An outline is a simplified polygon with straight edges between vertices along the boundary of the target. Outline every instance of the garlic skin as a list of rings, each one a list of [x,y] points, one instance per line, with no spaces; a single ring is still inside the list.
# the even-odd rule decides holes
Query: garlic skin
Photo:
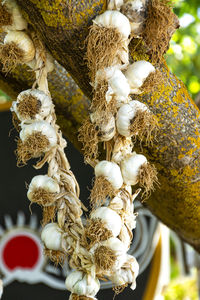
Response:
[[[91,296],[87,298],[89,299],[87,300],[99,300],[96,298]],[[68,300],[74,300],[73,294],[71,293]],[[75,299],[76,299],[76,298],[75,297]]]
[[[150,73],[155,71],[155,69],[153,65],[147,61],[141,60],[142,61],[138,61],[128,66],[127,71],[126,69],[125,75],[131,88],[131,92],[135,94],[138,94],[142,92],[139,89],[142,85],[147,77],[148,77]]]
[[[116,132],[115,119],[111,112],[105,119],[105,114],[102,110],[102,112],[97,111],[95,112],[90,114],[90,118],[91,122],[99,128],[98,131],[99,131],[98,136],[99,141],[107,141],[111,140],[114,136]]]
[[[25,32],[21,31],[9,31],[7,35],[5,36],[4,40],[4,44],[8,44],[13,43],[17,45],[18,47],[19,48],[24,51],[23,59],[22,63],[26,63],[29,62],[34,59],[35,53],[35,48],[33,43],[31,39]]]
[[[16,2],[17,1],[11,0],[6,0],[2,1],[2,3],[3,6],[4,4],[7,10],[12,16],[12,25],[4,26],[3,25],[3,29],[6,31],[15,30],[26,30],[28,25],[26,21],[23,17],[20,11],[19,7]]]
[[[24,121],[42,120],[43,119],[49,115],[51,109],[52,103],[52,101],[50,97],[48,96],[43,92],[37,89],[29,89],[20,93],[17,98],[17,101],[13,101],[12,105],[11,110],[15,112],[19,120],[23,122]],[[28,117],[30,118],[24,118],[22,114],[21,116],[19,109],[18,111],[18,104],[22,101],[23,101],[26,96],[31,96],[37,99],[39,104],[41,105],[39,112],[33,117],[35,118]]]
[[[132,134],[130,130],[129,129],[130,124],[131,126],[131,121],[133,120],[136,115],[137,111],[144,111],[148,110],[147,106],[144,104],[136,100],[132,100],[134,101],[131,101],[127,104],[123,104],[118,111],[116,119],[116,124],[118,132],[123,136],[128,137],[130,137]]]
[[[44,121],[36,121],[36,122],[29,124],[28,125],[24,124],[21,125],[22,129],[20,132],[20,139],[24,142],[29,136],[35,132],[39,132],[43,135],[46,136],[49,141],[49,148],[44,151],[47,151],[52,147],[56,146],[57,142],[57,136],[55,130],[48,122]]]
[[[133,10],[138,11],[138,12],[142,10],[143,6],[143,1],[141,0],[129,0],[124,4],[130,4],[132,9]]]
[[[132,237],[131,236],[128,231],[127,227],[126,226],[122,226],[122,227],[119,237],[118,237],[122,242],[125,246],[127,250],[127,252],[130,247]]]
[[[41,234],[41,238],[46,247],[51,250],[60,250],[62,249],[61,245],[62,239],[62,233],[63,233],[61,229],[60,228],[57,223],[50,223],[46,225],[45,226],[43,229]]]
[[[113,210],[107,207],[100,207],[95,210],[92,211],[90,218],[93,219],[99,219],[103,222],[105,227],[112,232],[113,236],[113,237],[117,237],[119,234],[121,230],[122,222],[120,216]]]
[[[58,193],[60,192],[60,188],[58,183],[52,178],[46,175],[38,175],[34,177],[33,177],[29,186],[28,193],[27,191],[27,196],[30,201],[32,201],[32,196],[35,190],[36,190],[39,188],[41,188],[50,193]]]
[[[119,211],[123,209],[124,207],[124,203],[122,199],[121,200],[120,195],[119,197],[118,195],[114,197],[110,202],[108,207],[112,209],[113,210]]]
[[[109,28],[115,28],[122,34],[123,38],[128,39],[129,36],[131,32],[131,29],[130,24],[128,18],[118,11],[107,10],[102,14],[97,16],[93,21],[97,25]]]
[[[110,10],[120,10],[120,9],[124,2],[124,0],[110,0],[108,6],[107,4],[107,9]]]
[[[138,180],[139,171],[142,166],[142,165],[147,163],[147,160],[145,156],[141,154],[136,154],[138,153],[134,152],[130,155],[129,155],[122,160],[121,163],[121,170],[123,178],[125,184],[129,185],[133,185],[137,184]]]
[[[130,87],[128,82],[126,78],[122,72],[120,70],[116,69],[113,75],[108,82],[111,88],[112,89],[116,99],[119,102],[123,102],[127,100],[128,96],[130,93]]]
[[[122,267],[122,268],[118,270],[110,276],[109,275],[109,279],[117,286],[120,286],[125,284],[127,283],[132,285],[129,287],[133,290],[135,289],[136,285],[136,277],[138,276],[139,270],[139,265],[136,259],[132,256],[127,254],[126,261]]]
[[[55,67],[54,61],[55,61],[54,59],[49,52],[46,51],[46,59],[45,64],[46,72],[49,73],[53,71]],[[26,65],[27,65],[33,70],[35,70],[37,68],[36,63],[37,65],[35,57],[32,61],[26,63]]]
[[[115,99],[120,103],[118,105],[122,102],[128,101],[128,96],[130,93],[130,87],[126,78],[119,68],[118,64],[117,66],[114,66],[106,68],[102,70],[98,70],[96,74],[94,87],[96,88],[101,81],[104,80],[108,81],[108,91],[106,95],[106,99],[108,103],[111,99],[113,95],[115,95]]]
[[[123,181],[122,175],[120,169],[120,168],[116,163],[104,160],[100,162],[95,166],[95,173],[96,177],[101,176],[105,177],[106,180],[110,182],[114,189],[118,189],[122,187]]]
[[[108,271],[109,273],[114,271],[120,268],[124,263],[126,259],[126,252],[127,250],[126,245],[123,244],[119,239],[115,237],[112,237],[103,242],[95,244],[90,250],[90,253],[94,255],[95,253],[95,252],[99,246],[105,246],[105,247],[110,249],[115,253],[116,259],[116,260],[111,270]]]
[[[125,155],[126,157],[127,155],[132,153],[132,148],[133,148],[131,144],[127,145],[129,144],[125,145],[125,147],[120,149],[118,152],[113,153],[112,160],[114,162],[118,164],[120,164],[120,162],[124,159]]]
[[[145,10],[147,1],[145,0],[128,0],[123,4],[121,8],[121,12],[128,18],[131,26],[131,32],[136,36],[140,36],[144,28],[145,18]]]
[[[81,271],[72,271],[67,277],[65,283],[66,289],[72,292],[70,293],[76,293],[74,294],[82,295],[90,297],[90,296],[94,297],[96,295],[100,288],[100,283],[98,279],[91,276],[85,274]]]

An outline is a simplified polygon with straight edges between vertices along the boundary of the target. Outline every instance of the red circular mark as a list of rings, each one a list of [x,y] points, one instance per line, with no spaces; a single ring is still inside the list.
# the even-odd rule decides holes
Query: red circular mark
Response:
[[[8,269],[13,270],[16,268],[27,268],[31,269],[35,266],[38,261],[39,257],[39,251],[37,243],[30,237],[24,235],[20,235],[12,238],[5,244],[3,251],[3,260]]]

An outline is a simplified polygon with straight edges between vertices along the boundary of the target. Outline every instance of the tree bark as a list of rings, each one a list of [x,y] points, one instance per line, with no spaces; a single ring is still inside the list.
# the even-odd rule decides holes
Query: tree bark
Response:
[[[143,151],[150,161],[158,168],[160,185],[144,203],[160,220],[178,233],[182,239],[191,244],[200,253],[200,152],[200,117],[198,109],[190,97],[182,82],[169,72],[164,62],[161,68],[163,76],[163,81],[154,92],[134,97],[147,104],[153,113],[157,116],[159,124],[159,132],[153,146],[149,147],[143,146]],[[80,90],[69,78],[65,70],[69,72],[86,96],[91,97],[91,87],[89,83],[88,72],[84,59],[85,51],[85,39],[88,33],[88,29],[91,24],[91,20],[105,9],[106,2],[101,0],[85,1],[70,1],[46,0],[41,1],[33,0],[17,0],[26,18],[38,34],[54,57],[64,68],[57,66],[55,71],[49,76],[50,87],[57,109],[58,119],[66,136],[78,146],[76,139],[76,132],[81,122],[87,114],[88,102]],[[30,80],[18,71],[5,77],[2,72],[0,76],[0,84],[3,89],[9,83],[13,95],[31,85]],[[137,150],[141,151],[140,145],[136,145]],[[131,51],[134,57],[138,52]],[[65,80],[71,84],[65,84]],[[140,55],[140,59],[145,58]]]

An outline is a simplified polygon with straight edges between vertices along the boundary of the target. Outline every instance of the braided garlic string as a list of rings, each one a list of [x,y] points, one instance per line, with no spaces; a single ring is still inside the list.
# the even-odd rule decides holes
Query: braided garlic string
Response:
[[[138,190],[132,194],[132,186],[138,183],[144,188],[143,195],[148,196],[157,180],[155,167],[148,163],[146,157],[133,151],[134,144],[138,138],[141,142],[145,139],[147,144],[152,142],[152,133],[156,128],[156,120],[146,105],[130,98],[130,94],[140,94],[147,86],[146,81],[157,71],[151,63],[144,61],[138,61],[130,65],[128,47],[131,37],[139,34],[143,24],[133,24],[125,15],[129,16],[134,11],[144,10],[145,1],[139,1],[141,7],[137,7],[136,1],[109,1],[108,10],[94,19],[87,40],[87,60],[93,88],[93,97],[91,105],[89,118],[85,121],[79,131],[79,139],[83,144],[85,161],[95,168],[95,179],[90,198],[92,211],[86,227],[86,235],[88,242],[89,251],[93,254],[96,267],[96,275],[110,278],[114,285],[116,294],[130,283],[133,290],[136,286],[135,282],[139,269],[135,258],[127,254],[132,238],[132,231],[136,225],[133,202],[141,190]],[[98,161],[98,143],[103,143],[106,159]],[[124,14],[119,12],[120,8]]]

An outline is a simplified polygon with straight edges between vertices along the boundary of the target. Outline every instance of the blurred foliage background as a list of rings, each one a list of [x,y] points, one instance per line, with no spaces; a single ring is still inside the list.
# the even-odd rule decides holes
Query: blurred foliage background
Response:
[[[200,94],[200,0],[174,0],[174,11],[179,18],[181,27],[177,30],[173,36],[170,44],[170,48],[167,53],[167,61],[168,65],[172,71],[174,73],[184,82],[188,89],[193,99],[200,97],[199,92]]]

